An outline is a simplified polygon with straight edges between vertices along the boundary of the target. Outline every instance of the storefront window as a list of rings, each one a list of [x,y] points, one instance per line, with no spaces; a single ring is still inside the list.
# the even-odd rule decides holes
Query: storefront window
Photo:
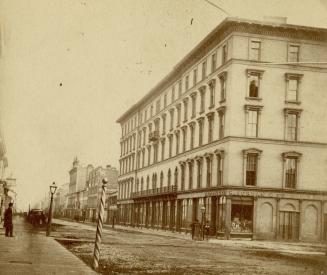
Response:
[[[232,203],[231,220],[231,232],[236,233],[252,233],[253,217],[253,205],[233,204]]]

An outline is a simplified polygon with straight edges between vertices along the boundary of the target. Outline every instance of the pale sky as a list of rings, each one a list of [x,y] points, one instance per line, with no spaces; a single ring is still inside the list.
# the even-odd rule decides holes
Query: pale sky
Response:
[[[120,127],[116,122],[117,118],[143,96],[157,83],[201,40],[227,16],[204,0],[37,0],[0,0],[0,22],[4,31],[2,35],[5,45],[0,63],[0,104],[2,125],[6,143],[9,164],[8,173],[17,178],[17,188],[20,207],[26,209],[27,205],[41,199],[48,190],[48,186],[54,181],[59,185],[69,181],[69,173],[73,160],[76,155],[82,164],[104,165],[110,164],[118,168]],[[308,25],[327,28],[327,0],[209,0],[214,4],[219,5],[233,16],[250,19],[260,19],[264,16],[286,16],[290,24]]]

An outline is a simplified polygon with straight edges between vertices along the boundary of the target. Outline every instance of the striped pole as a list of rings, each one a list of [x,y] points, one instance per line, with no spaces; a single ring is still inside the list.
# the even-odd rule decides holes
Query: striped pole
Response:
[[[104,212],[105,197],[106,185],[108,182],[108,181],[105,177],[102,181],[102,190],[101,199],[99,207],[99,211],[97,225],[96,236],[95,241],[93,265],[94,270],[96,270],[98,267],[100,255],[100,248],[102,233],[102,228]]]

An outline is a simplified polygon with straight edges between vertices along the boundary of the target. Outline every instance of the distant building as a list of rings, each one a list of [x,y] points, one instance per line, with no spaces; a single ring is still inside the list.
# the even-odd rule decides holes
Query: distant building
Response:
[[[65,215],[65,211],[67,207],[68,203],[68,197],[67,197],[69,189],[69,183],[66,183],[59,187],[58,188],[54,196],[54,216],[57,217],[62,217]]]
[[[118,120],[122,128],[118,203],[119,220],[121,224],[187,232],[191,230],[191,224],[197,220],[210,226],[210,234],[214,236],[251,237],[255,239],[270,239],[314,241],[327,240],[327,128],[324,121],[327,116],[327,68],[326,64],[327,50],[327,29],[291,25],[281,21],[277,22],[244,20],[237,18],[227,18],[208,35],[161,81],[146,95],[123,114]]]
[[[95,221],[97,219],[98,209],[102,192],[102,181],[105,176],[108,180],[106,192],[106,196],[107,195],[117,190],[118,174],[118,170],[115,168],[108,165],[104,168],[100,167],[94,168],[91,165],[87,167],[91,169],[88,170],[87,187],[87,195],[86,218],[91,221]]]
[[[104,220],[109,224],[114,224],[112,223],[116,222],[117,214],[117,199],[118,191],[114,191],[109,193],[108,193],[106,201],[106,208],[105,206],[106,212],[106,216]]]
[[[68,199],[68,203],[66,211],[66,216],[73,218],[77,216],[81,215],[83,199],[84,197],[84,193],[82,193],[86,191],[86,183],[87,171],[86,167],[81,166],[77,158],[78,157],[76,157],[73,162],[73,166],[69,173],[70,178],[69,185]]]

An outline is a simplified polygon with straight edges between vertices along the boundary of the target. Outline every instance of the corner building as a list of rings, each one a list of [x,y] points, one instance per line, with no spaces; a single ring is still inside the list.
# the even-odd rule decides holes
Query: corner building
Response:
[[[327,66],[322,63],[322,58],[327,56],[327,29],[290,25],[285,22],[266,22],[227,18],[196,46],[168,75],[137,103],[124,113],[118,120],[122,128],[120,166],[120,174],[118,184],[118,215],[120,224],[177,231],[190,231],[192,222],[196,220],[205,222],[210,225],[210,235],[215,236],[242,236],[257,239],[272,239],[314,241],[327,240],[327,128],[323,121],[327,114]]]

